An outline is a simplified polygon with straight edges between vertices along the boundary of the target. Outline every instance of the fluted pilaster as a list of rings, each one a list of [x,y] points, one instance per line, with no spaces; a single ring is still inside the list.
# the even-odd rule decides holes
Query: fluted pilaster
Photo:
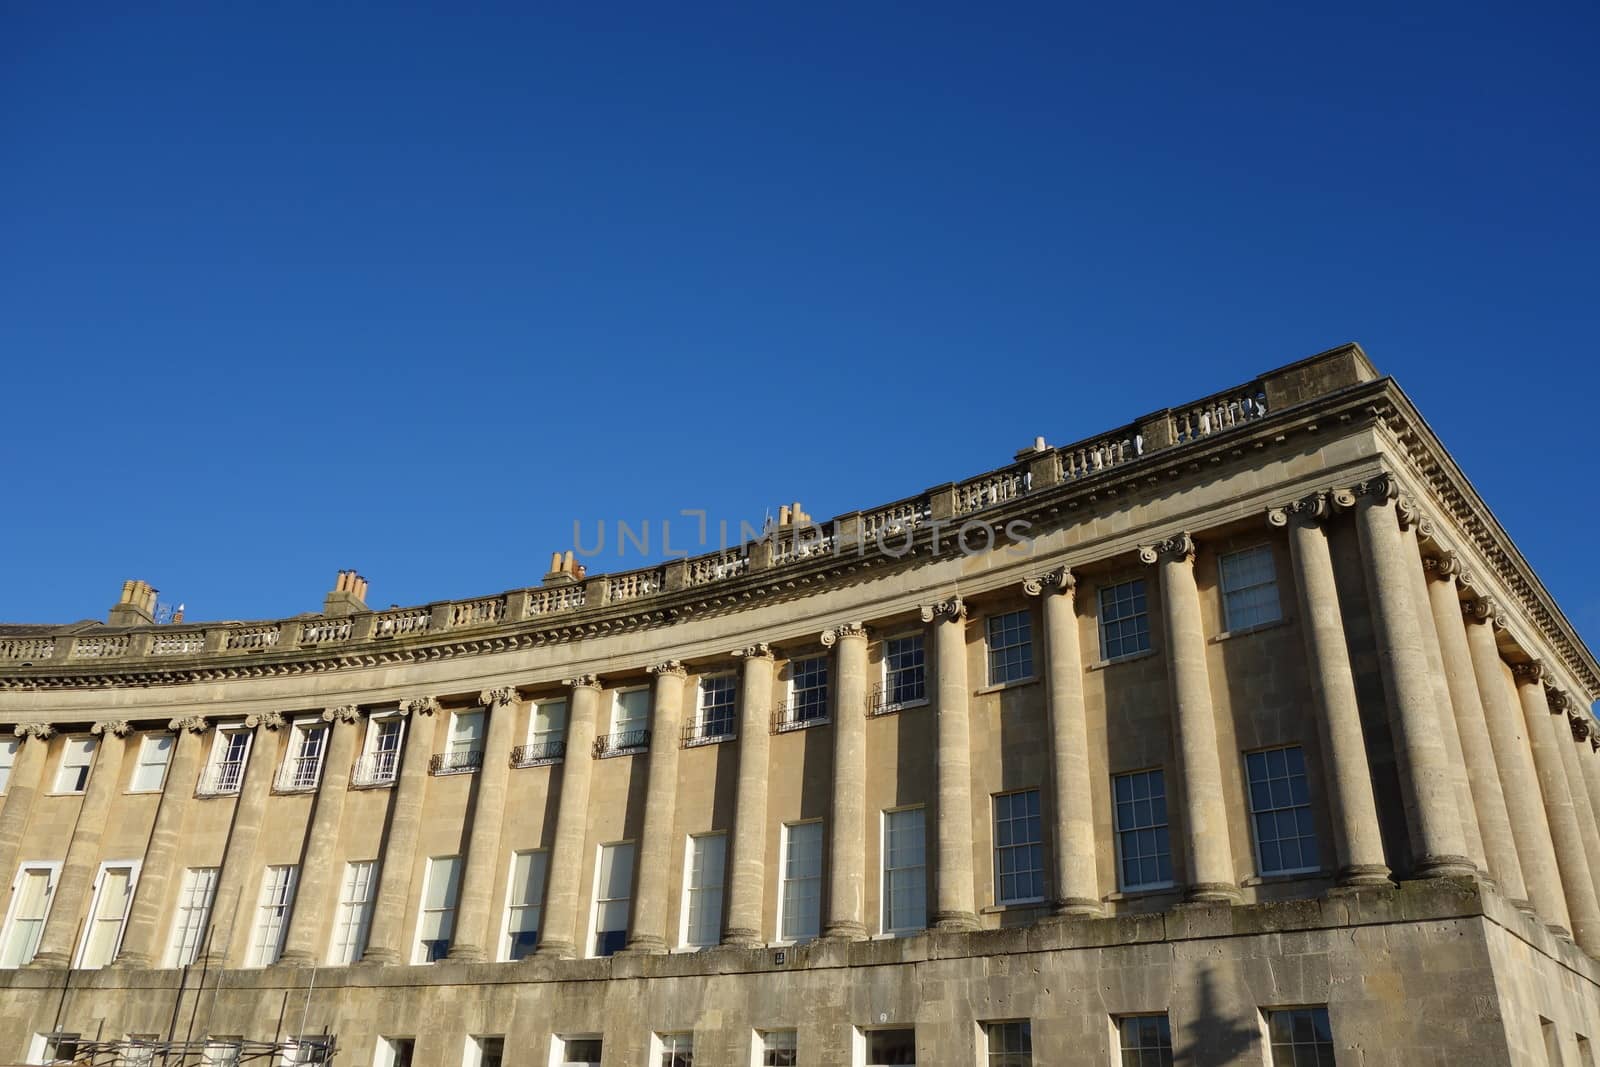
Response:
[[[769,733],[775,661],[767,644],[756,644],[737,653],[742,657],[738,773],[730,871],[729,910],[723,942],[746,946],[762,944],[766,835],[770,737]]]
[[[667,928],[668,903],[672,882],[670,875],[676,811],[679,744],[686,669],[677,661],[669,661],[648,668],[654,677],[651,717],[651,746],[647,770],[645,811],[640,845],[636,895],[628,951],[658,953],[667,950],[670,940]]]
[[[593,747],[602,688],[596,676],[589,675],[567,680],[571,688],[567,748],[563,763],[554,842],[552,850],[538,955],[569,959],[578,953],[577,918],[587,829]]]
[[[388,829],[381,855],[378,892],[369,931],[368,945],[360,961],[377,964],[398,964],[409,960],[407,915],[412,875],[428,778],[428,768],[439,711],[438,702],[431,698],[415,698],[400,703],[399,713],[407,722],[399,777],[393,789]]]

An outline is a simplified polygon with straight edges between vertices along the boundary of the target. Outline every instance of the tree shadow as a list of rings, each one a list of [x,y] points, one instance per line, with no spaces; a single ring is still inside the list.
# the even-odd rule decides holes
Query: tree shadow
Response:
[[[1213,969],[1207,968],[1200,977],[1201,995],[1198,1015],[1185,1029],[1188,1036],[1187,1055],[1180,1055],[1176,1061],[1196,1067],[1213,1067],[1246,1062],[1258,1064],[1263,1060],[1260,1052],[1261,1030],[1221,1008],[1216,991],[1216,982]]]

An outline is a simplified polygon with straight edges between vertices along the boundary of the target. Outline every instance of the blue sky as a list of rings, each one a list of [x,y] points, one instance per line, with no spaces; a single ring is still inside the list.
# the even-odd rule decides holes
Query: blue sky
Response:
[[[27,622],[102,617],[126,577],[144,577],[197,618],[255,618],[317,609],[338,567],[360,568],[381,607],[535,585],[577,520],[659,519],[696,507],[736,524],[798,497],[818,517],[886,501],[999,464],[1038,434],[1068,442],[1351,339],[1407,388],[1579,629],[1600,645],[1600,600],[1592,562],[1597,112],[1594,7],[1288,13],[1281,5],[1034,7],[687,5],[461,8],[342,5],[7,5],[0,21],[0,351],[4,357],[6,518],[0,526],[0,618]]]

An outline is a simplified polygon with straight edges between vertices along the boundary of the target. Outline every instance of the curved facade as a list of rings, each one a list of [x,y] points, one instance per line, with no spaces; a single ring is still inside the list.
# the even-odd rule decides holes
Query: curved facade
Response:
[[[1598,665],[1406,397],[1350,345],[1073,446],[1030,448],[1003,469],[819,524],[799,514],[744,547],[595,578],[561,561],[540,587],[417,608],[367,611],[363,579],[344,573],[320,614],[259,623],[152,623],[149,586],[129,582],[109,624],[0,627],[0,718],[8,736],[0,863],[10,881],[0,945],[0,1061],[95,1055],[128,1038],[187,1041],[225,1063],[234,1044],[325,1034],[342,1064],[921,1064],[1308,1063],[1496,1063],[1583,1062],[1600,1027],[1600,761],[1586,708],[1600,693]]]

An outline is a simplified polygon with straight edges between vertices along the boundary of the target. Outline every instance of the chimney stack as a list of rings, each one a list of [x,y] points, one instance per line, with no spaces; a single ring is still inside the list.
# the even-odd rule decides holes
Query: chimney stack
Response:
[[[158,591],[142,580],[124,581],[119,602],[108,612],[108,624],[115,626],[129,626],[153,623]]]
[[[561,585],[572,584],[583,581],[586,575],[586,568],[583,564],[576,562],[573,551],[569,550],[565,552],[552,552],[550,570],[543,578],[542,585]]]
[[[1013,455],[1016,461],[1022,461],[1049,450],[1045,436],[1036,436],[1033,445],[1018,451]]]
[[[331,617],[346,616],[368,611],[365,599],[368,588],[367,580],[352,569],[338,571],[334,589],[325,596],[323,615]]]

